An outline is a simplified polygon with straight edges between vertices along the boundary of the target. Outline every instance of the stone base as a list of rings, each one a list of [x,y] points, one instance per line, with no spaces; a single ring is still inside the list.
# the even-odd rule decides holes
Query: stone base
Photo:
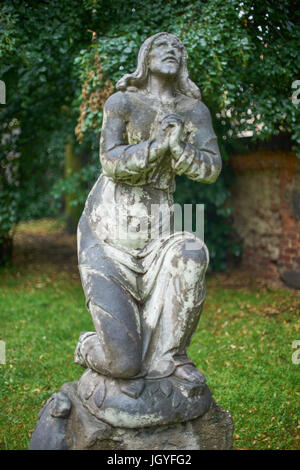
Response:
[[[76,392],[83,405],[97,418],[114,427],[131,428],[140,428],[171,424],[179,422],[189,421],[204,415],[209,410],[212,400],[212,395],[206,383],[204,375],[199,372],[199,382],[193,383],[185,381],[173,376],[151,380],[147,379],[126,380],[110,377],[106,377],[88,369],[82,376],[78,382]]]
[[[29,450],[162,450],[202,450],[211,449],[226,450],[232,448],[233,438],[233,421],[229,412],[222,410],[213,399],[209,410],[201,417],[180,423],[131,429],[122,427],[114,427],[95,417],[83,405],[77,394],[77,382],[65,383],[60,392],[52,395],[40,413],[38,421],[29,446]]]
[[[284,281],[287,286],[295,289],[299,289],[300,291],[300,270],[296,271],[285,271],[281,276],[282,280]]]

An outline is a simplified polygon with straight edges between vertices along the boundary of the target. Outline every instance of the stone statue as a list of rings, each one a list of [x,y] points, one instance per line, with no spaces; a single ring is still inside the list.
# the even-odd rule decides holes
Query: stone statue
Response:
[[[221,171],[221,160],[209,110],[202,102],[199,89],[188,76],[186,51],[182,43],[173,35],[163,32],[148,38],[140,48],[136,72],[123,76],[116,86],[118,91],[105,102],[100,144],[101,173],[89,195],[78,228],[78,248],[79,268],[87,305],[94,323],[95,331],[81,333],[75,352],[75,362],[87,369],[75,386],[65,385],[53,410],[69,408],[76,402],[100,422],[116,428],[136,429],[186,422],[202,416],[211,408],[213,400],[204,378],[187,355],[187,349],[198,323],[205,296],[205,274],[208,264],[208,251],[204,243],[189,232],[174,232],[173,196],[175,175],[186,174],[190,179],[203,183],[213,183]],[[153,207],[159,207],[161,217],[153,217]]]
[[[89,195],[78,229],[78,247],[79,267],[88,308],[92,316],[96,332],[83,333],[79,341],[75,355],[76,362],[104,376],[122,379],[121,391],[137,399],[143,389],[145,380],[160,380],[170,376],[194,384],[203,384],[205,379],[188,357],[186,351],[198,322],[205,295],[204,277],[208,262],[208,251],[203,242],[189,250],[186,242],[192,242],[192,233],[167,233],[153,240],[148,230],[137,231],[136,226],[142,220],[147,228],[160,220],[153,221],[151,207],[155,204],[163,208],[163,217],[172,218],[172,210],[175,175],[185,174],[193,180],[205,183],[213,183],[221,171],[221,160],[208,109],[200,100],[200,91],[188,76],[186,53],[182,44],[174,35],[159,32],[145,41],[140,49],[136,71],[123,77],[116,86],[119,91],[111,96],[105,103],[100,145],[101,174]],[[126,233],[124,237],[117,237],[114,228],[117,220],[120,234]]]

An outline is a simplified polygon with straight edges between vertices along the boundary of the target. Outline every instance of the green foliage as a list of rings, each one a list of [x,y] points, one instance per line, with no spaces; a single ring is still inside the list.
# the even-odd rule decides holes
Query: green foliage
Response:
[[[4,1],[0,7],[0,28],[4,33],[0,40],[0,77],[6,84],[7,104],[0,109],[0,169],[1,173],[0,184],[1,209],[0,216],[0,232],[8,233],[17,222],[50,214],[54,206],[49,203],[49,193],[54,183],[63,172],[64,164],[64,149],[67,135],[72,134],[76,121],[76,110],[72,105],[78,81],[73,75],[73,61],[83,44],[88,45],[91,36],[83,25],[87,23],[87,12],[83,9],[81,0],[63,1],[54,0],[42,2],[20,1],[16,2]]]
[[[131,0],[120,2],[85,0],[47,0],[40,2],[4,0],[1,5],[0,28],[3,33],[0,39],[0,79],[5,81],[7,90],[7,106],[1,106],[0,136],[10,136],[8,141],[0,140],[0,195],[3,202],[0,215],[0,233],[10,230],[17,221],[57,213],[61,205],[62,194],[78,193],[78,197],[72,203],[81,205],[99,172],[98,145],[103,110],[87,107],[82,128],[83,142],[75,147],[75,151],[88,153],[81,172],[69,178],[64,178],[64,148],[68,136],[73,135],[82,102],[81,89],[86,82],[90,93],[106,88],[107,78],[114,83],[125,73],[135,70],[137,52],[143,40],[154,33],[165,30],[173,33],[181,39],[187,48],[191,78],[200,86],[204,101],[211,111],[224,162],[242,132],[253,132],[253,140],[267,140],[283,132],[290,135],[295,150],[299,153],[300,135],[299,105],[292,104],[292,83],[299,77],[300,63],[299,11],[294,0],[271,1],[241,0],[175,0],[162,2],[158,0]],[[226,168],[216,184],[195,187],[191,182],[178,181],[176,198],[206,204],[206,240],[211,250],[213,267],[224,268],[228,254],[234,257],[240,252],[232,235],[230,215],[227,199],[232,177]],[[13,178],[7,179],[7,166],[11,165],[7,144],[15,154]],[[97,55],[103,68],[103,77],[88,75],[94,66]],[[19,132],[12,136],[11,128]]]
[[[243,1],[233,0],[225,2],[221,0],[199,1],[190,2],[184,1],[166,2],[162,5],[159,1],[153,0],[150,7],[147,2],[125,2],[114,14],[114,21],[103,31],[96,30],[98,41],[86,49],[82,49],[75,62],[79,67],[81,81],[86,78],[92,64],[94,55],[98,53],[107,77],[115,83],[125,72],[134,70],[139,46],[145,38],[159,31],[166,30],[177,35],[185,44],[189,58],[189,69],[192,79],[200,86],[204,100],[216,117],[219,136],[226,149],[227,140],[232,143],[243,131],[252,131],[255,139],[267,139],[282,132],[290,133],[295,145],[300,143],[299,108],[292,103],[292,82],[297,79],[300,69],[300,34],[298,26],[299,14],[295,2],[288,0],[276,4],[271,1],[261,2],[250,0]],[[95,77],[90,84],[91,89],[103,86]],[[88,114],[86,130],[92,117]],[[99,127],[102,121],[99,114]]]
[[[86,49],[82,49],[75,62],[78,67],[81,82],[87,80],[95,55],[99,55],[106,77],[115,83],[125,72],[134,71],[139,47],[145,38],[157,32],[164,30],[174,33],[185,43],[189,57],[189,68],[192,79],[199,85],[205,102],[212,112],[222,154],[225,162],[236,139],[245,131],[253,132],[253,139],[268,139],[282,132],[291,133],[295,144],[299,143],[300,124],[296,125],[299,109],[291,103],[292,82],[300,68],[300,55],[295,45],[300,38],[293,15],[291,2],[285,2],[276,8],[273,2],[265,2],[263,7],[257,2],[249,1],[241,2],[236,0],[225,2],[218,0],[189,2],[183,1],[161,3],[155,0],[151,4],[136,2],[125,2],[114,15],[116,20],[103,31],[96,30],[98,40]],[[233,233],[228,203],[229,189],[233,179],[226,166],[221,176],[213,187],[192,184],[183,178],[178,179],[176,198],[177,202],[206,203],[205,237],[210,250],[212,267],[225,270],[227,257],[238,258],[241,250]],[[90,132],[92,128],[101,129],[102,115],[88,109],[83,128],[83,133]],[[104,81],[98,81],[94,75],[89,81],[90,92],[104,86]],[[271,86],[265,88],[266,79]]]

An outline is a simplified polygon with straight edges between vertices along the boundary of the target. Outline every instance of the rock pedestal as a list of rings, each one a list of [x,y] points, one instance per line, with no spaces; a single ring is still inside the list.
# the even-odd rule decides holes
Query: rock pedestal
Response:
[[[87,305],[94,323],[95,331],[83,332],[76,347],[74,360],[87,369],[79,381],[63,385],[61,391],[53,395],[42,410],[29,449],[161,450],[228,449],[232,447],[233,422],[230,415],[215,404],[204,377],[186,354],[200,317],[205,297],[205,275],[209,259],[208,250],[203,241],[186,227],[180,232],[173,231],[176,225],[174,204],[175,176],[184,174],[194,181],[211,184],[216,180],[221,170],[222,162],[209,111],[201,101],[200,89],[189,79],[184,45],[173,35],[161,31],[145,40],[139,52],[137,70],[132,74],[126,74],[116,85],[118,92],[109,97],[104,108],[100,145],[101,173],[88,197],[78,225],[78,264]]]
[[[232,448],[233,436],[233,422],[229,412],[222,410],[213,399],[208,410],[202,417],[179,423],[137,428],[128,428],[112,426],[91,414],[87,408],[83,405],[77,394],[77,382],[65,383],[60,392],[52,395],[40,413],[38,422],[30,443],[29,450],[175,450],[206,450],[211,449],[226,450]]]

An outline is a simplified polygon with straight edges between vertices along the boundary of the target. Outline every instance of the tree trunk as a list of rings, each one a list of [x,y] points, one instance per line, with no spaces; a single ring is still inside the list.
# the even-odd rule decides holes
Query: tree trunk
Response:
[[[75,195],[76,194],[72,193],[65,196],[65,207],[66,225],[66,229],[68,233],[72,234],[76,232],[76,230],[81,211],[81,207],[72,205],[72,201],[75,199]],[[65,176],[70,177],[80,169],[81,164],[80,160],[80,156],[74,152],[74,146],[72,137],[68,136],[66,145],[65,150]]]
[[[13,239],[10,233],[0,233],[0,267],[2,267],[6,266],[10,263],[12,259],[13,245]]]

